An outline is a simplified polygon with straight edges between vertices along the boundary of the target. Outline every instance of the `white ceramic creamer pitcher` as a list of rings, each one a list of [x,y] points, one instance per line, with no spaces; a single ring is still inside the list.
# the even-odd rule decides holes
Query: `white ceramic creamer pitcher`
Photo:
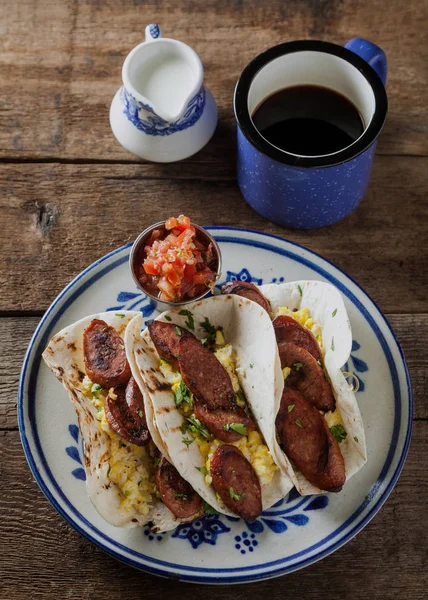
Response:
[[[197,54],[188,45],[176,40],[162,37],[159,25],[151,24],[145,28],[145,42],[135,47],[128,55],[123,65],[122,74],[123,85],[115,95],[110,108],[110,123],[115,137],[127,150],[145,159],[156,162],[171,162],[180,160],[190,156],[199,151],[211,138],[217,123],[217,109],[213,96],[203,85],[203,66]]]

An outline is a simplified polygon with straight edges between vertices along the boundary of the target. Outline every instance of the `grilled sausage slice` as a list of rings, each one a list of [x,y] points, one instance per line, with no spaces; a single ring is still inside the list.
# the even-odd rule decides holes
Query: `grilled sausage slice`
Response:
[[[201,342],[193,336],[181,336],[179,344],[178,362],[182,377],[186,385],[200,403],[204,405],[210,410],[214,410],[221,407],[228,408],[235,406],[236,398],[230,378],[226,370],[213,353],[204,347]]]
[[[210,463],[210,471],[212,478],[212,483],[216,491],[220,496],[226,506],[232,511],[250,523],[254,521],[260,514],[262,510],[261,487],[257,475],[252,466],[239,449],[232,445],[224,444],[215,451]]]
[[[320,348],[314,336],[311,331],[304,327],[294,319],[292,317],[283,315],[285,316],[279,316],[273,320],[273,325],[275,332],[277,343],[285,342],[290,343],[305,349],[317,360],[321,360],[322,357]]]
[[[181,337],[195,337],[187,329],[179,327],[174,324],[155,320],[148,323],[149,332],[152,340],[160,357],[166,359],[174,368],[178,368],[177,356],[179,351],[179,345]]]
[[[195,403],[194,410],[195,416],[207,427],[208,431],[218,439],[224,442],[229,443],[242,439],[242,435],[234,430],[227,427],[233,424],[241,424],[246,428],[247,432],[254,431],[255,427],[254,421],[247,414],[243,408],[236,405],[231,408],[221,408],[211,411],[205,406]]]
[[[324,411],[334,411],[336,403],[330,384],[326,380],[323,370],[314,357],[305,349],[290,343],[282,342],[278,344],[279,354],[282,368],[288,367],[292,370],[285,381],[285,386],[294,388],[301,392],[305,397],[309,401],[318,409]]]
[[[285,386],[282,396],[280,407],[276,419],[276,429],[280,444],[286,455],[297,467],[309,482],[321,489],[327,491],[336,492],[340,490],[346,480],[344,460],[337,442],[330,432],[325,419],[311,403],[298,391]]]
[[[131,371],[127,360],[122,338],[118,334],[113,327],[109,326],[102,320],[94,319],[85,331],[83,338],[83,346],[85,367],[88,377],[95,383],[107,388],[114,387],[126,384],[131,376]]]
[[[202,499],[195,491],[188,482],[184,480],[174,466],[169,463],[163,456],[155,469],[154,477],[156,485],[164,503],[177,518],[189,518],[193,516],[197,517],[200,516],[202,507]]]
[[[144,402],[143,396],[137,383],[132,376],[126,387],[125,395],[127,404],[130,412],[135,421],[143,426],[147,429],[147,424],[146,420]]]
[[[271,306],[269,300],[265,298],[259,289],[253,284],[248,282],[238,281],[232,281],[225,284],[222,288],[222,294],[234,294],[248,299],[258,304],[265,310],[269,313],[271,312]]]
[[[110,391],[104,402],[104,409],[107,420],[111,428],[123,438],[129,442],[141,447],[148,442],[150,438],[150,434],[147,428],[145,418],[140,418],[137,414],[137,418],[134,417],[128,405],[126,398],[126,391],[124,386],[114,388],[114,397]]]

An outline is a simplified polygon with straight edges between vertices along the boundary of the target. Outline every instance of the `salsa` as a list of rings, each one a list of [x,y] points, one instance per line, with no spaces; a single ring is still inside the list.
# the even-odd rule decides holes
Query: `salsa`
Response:
[[[218,265],[218,257],[216,251],[208,237],[197,230],[191,223],[189,218],[181,214],[178,218],[170,217],[163,228],[153,230],[137,258],[137,275],[140,283],[148,293],[164,301],[177,302],[194,299],[204,293],[207,289],[214,286]]]

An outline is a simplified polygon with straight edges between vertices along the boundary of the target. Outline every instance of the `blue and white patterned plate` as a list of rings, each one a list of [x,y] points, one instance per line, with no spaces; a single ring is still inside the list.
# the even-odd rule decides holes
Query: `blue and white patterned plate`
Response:
[[[323,280],[334,284],[343,294],[352,324],[354,343],[349,363],[345,368],[358,376],[361,385],[357,394],[367,436],[368,464],[348,482],[341,493],[302,498],[294,492],[263,514],[252,524],[223,516],[212,517],[182,526],[169,534],[153,535],[146,529],[139,528],[130,530],[115,528],[102,520],[86,496],[81,441],[73,408],[64,390],[41,361],[41,354],[51,336],[63,327],[86,315],[105,310],[140,309],[145,318],[153,316],[153,309],[132,281],[128,266],[130,244],[112,252],[89,267],[64,289],[45,314],[32,339],[23,365],[19,394],[19,425],[25,453],[36,480],[51,503],[71,525],[90,540],[117,558],[133,566],[159,575],[206,583],[227,583],[253,581],[280,575],[302,568],[324,557],[346,543],[368,523],[386,500],[397,480],[406,456],[411,435],[412,415],[411,386],[404,358],[395,336],[381,312],[363,290],[338,268],[305,248],[279,238],[246,230],[213,227],[209,229],[221,246],[224,264],[224,280],[238,279],[260,283],[313,279]]]

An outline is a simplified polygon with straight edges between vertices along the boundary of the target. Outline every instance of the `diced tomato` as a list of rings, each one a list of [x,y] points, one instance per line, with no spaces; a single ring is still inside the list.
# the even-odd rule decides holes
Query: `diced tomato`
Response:
[[[172,217],[167,220],[165,225],[166,235],[160,230],[155,230],[150,237],[142,253],[143,260],[140,269],[140,279],[147,290],[159,290],[160,298],[164,300],[177,301],[186,297],[191,298],[200,295],[215,278],[215,275],[208,265],[212,262],[214,255],[211,243],[206,247],[202,240],[197,239],[195,227],[191,223],[188,217],[181,215],[177,218]]]
[[[165,227],[168,231],[177,227],[177,219],[173,217],[171,217],[166,221],[165,226]]]
[[[178,219],[178,223],[177,226],[180,230],[184,230],[188,228],[190,228],[191,225],[190,218],[186,216],[182,215],[180,215]]]
[[[146,273],[152,275],[156,275],[158,272],[158,267],[155,265],[154,265],[153,261],[147,260],[146,260],[143,265],[144,269]]]

